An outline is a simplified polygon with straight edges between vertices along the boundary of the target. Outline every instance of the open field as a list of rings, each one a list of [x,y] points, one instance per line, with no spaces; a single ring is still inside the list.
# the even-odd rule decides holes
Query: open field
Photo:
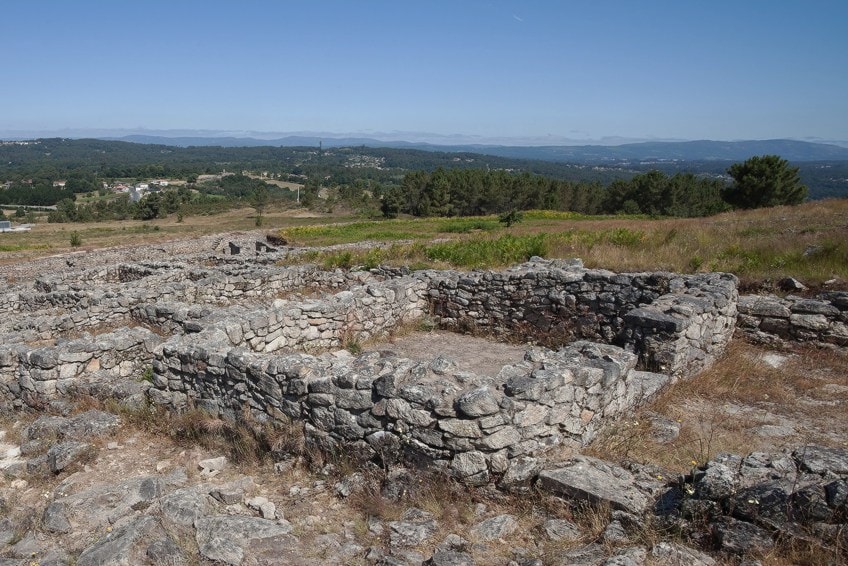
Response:
[[[114,246],[156,243],[171,240],[218,233],[246,230],[255,230],[255,210],[251,208],[242,208],[211,216],[189,216],[179,223],[176,215],[151,221],[131,220],[90,223],[72,223],[52,224],[38,221],[30,232],[0,234],[0,264],[75,250],[89,251]],[[333,217],[300,209],[280,209],[270,208],[263,213],[263,225],[267,230],[331,220],[350,221],[350,217],[339,216]],[[79,233],[82,243],[79,248],[71,248],[70,235],[74,232]]]
[[[478,268],[497,267],[524,260],[532,254],[550,257],[581,257],[587,266],[622,271],[663,270],[683,272],[724,271],[736,273],[746,285],[769,287],[775,281],[791,275],[814,287],[831,280],[830,288],[842,288],[848,279],[848,200],[825,200],[796,206],[732,212],[706,218],[682,219],[654,219],[642,217],[594,217],[547,211],[529,211],[521,222],[508,229],[493,217],[409,219],[362,221],[350,215],[313,213],[302,209],[269,209],[263,214],[264,230],[278,231],[294,246],[323,246],[368,240],[396,244],[374,252],[345,251],[310,255],[307,259],[343,266],[366,265],[383,262],[419,266]],[[254,209],[243,208],[212,216],[191,216],[178,223],[176,215],[153,221],[131,220],[99,223],[61,224],[36,223],[31,233],[0,234],[0,263],[24,257],[35,257],[70,250],[70,233],[79,232],[83,250],[130,244],[153,243],[195,235],[255,229]]]
[[[289,228],[282,234],[295,245],[325,245],[368,240],[378,241],[415,240],[420,243],[392,246],[377,256],[344,252],[348,257],[329,256],[324,259],[330,264],[386,262],[471,268],[501,266],[527,259],[521,255],[535,254],[550,257],[581,257],[588,267],[624,271],[662,270],[682,272],[715,271],[734,272],[745,284],[768,285],[784,277],[793,276],[813,286],[832,280],[831,285],[844,285],[848,275],[848,200],[827,200],[798,206],[731,212],[707,218],[687,219],[654,219],[634,217],[587,217],[575,214],[540,211],[526,212],[524,221],[510,228],[500,225],[495,217],[401,220]],[[426,246],[419,242],[435,238],[455,241]]]
[[[287,189],[293,192],[303,188],[305,186],[302,184],[296,183],[274,179],[271,179],[257,175],[248,175],[250,178],[259,179],[267,183],[267,184],[276,186],[282,188]]]

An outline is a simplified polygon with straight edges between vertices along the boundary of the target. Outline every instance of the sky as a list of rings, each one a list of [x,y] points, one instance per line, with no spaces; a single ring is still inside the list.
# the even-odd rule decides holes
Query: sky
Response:
[[[515,1],[435,0],[218,1],[214,0],[4,0],[0,28],[0,133],[114,130],[201,130],[219,132],[324,132],[467,141],[649,139],[848,139],[848,0],[584,0]]]

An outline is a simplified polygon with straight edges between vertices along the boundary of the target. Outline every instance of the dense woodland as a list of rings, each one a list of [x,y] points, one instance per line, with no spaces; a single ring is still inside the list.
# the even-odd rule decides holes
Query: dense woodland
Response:
[[[149,219],[171,214],[204,214],[257,202],[258,195],[273,201],[292,199],[291,192],[241,174],[223,176],[213,181],[195,183],[199,175],[249,171],[305,184],[301,197],[302,204],[329,210],[340,204],[369,216],[408,214],[418,216],[478,215],[530,209],[564,210],[590,214],[644,214],[658,216],[705,216],[736,206],[763,206],[769,203],[741,204],[728,195],[730,162],[711,161],[610,164],[572,164],[463,153],[368,147],[320,149],[300,147],[180,147],[97,140],[45,139],[26,144],[0,144],[0,182],[7,182],[0,190],[0,205],[58,205],[51,221],[78,221],[134,218]],[[847,196],[848,161],[800,163],[794,178],[809,186],[809,197]],[[131,203],[125,195],[106,195],[102,185],[118,179],[142,181],[156,178],[184,179],[189,183],[179,191],[153,192],[138,203]],[[99,191],[103,198],[83,203],[75,199],[77,194]],[[62,191],[52,185],[59,178],[66,182]]]

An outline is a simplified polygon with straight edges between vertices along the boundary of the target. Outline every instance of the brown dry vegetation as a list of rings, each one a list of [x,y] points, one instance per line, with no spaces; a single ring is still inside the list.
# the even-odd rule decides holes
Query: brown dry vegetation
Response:
[[[624,271],[668,271],[685,272],[722,271],[736,273],[742,280],[744,286],[772,288],[777,280],[791,275],[815,287],[829,280],[832,288],[844,288],[848,281],[848,199],[811,202],[797,206],[731,212],[707,218],[679,219],[660,219],[617,217],[583,217],[579,215],[546,211],[532,211],[525,214],[525,221],[510,228],[498,226],[493,218],[441,219],[423,219],[326,225],[283,230],[283,235],[296,245],[326,245],[371,240],[384,241],[413,240],[417,243],[398,243],[382,250],[329,252],[312,254],[302,260],[321,261],[330,266],[370,265],[381,262],[419,267],[499,267],[521,259],[523,254],[539,252],[547,257],[580,257],[588,267]],[[438,239],[461,243],[448,250],[444,244],[426,245],[426,240]]]
[[[439,267],[462,266],[465,261],[476,267],[497,267],[501,256],[508,263],[524,249],[541,250],[548,257],[581,257],[587,266],[622,271],[664,270],[681,272],[726,271],[739,275],[744,283],[768,287],[781,277],[794,276],[813,286],[837,278],[843,288],[848,280],[848,199],[832,199],[795,206],[732,212],[706,218],[680,219],[653,219],[642,217],[586,217],[570,213],[529,211],[524,221],[510,228],[500,226],[494,217],[459,219],[412,219],[350,223],[354,218],[340,214],[308,214],[302,209],[269,209],[262,215],[265,229],[279,230],[295,245],[324,245],[372,240],[399,243],[379,253],[349,252],[342,258],[338,252],[306,256],[304,260],[323,261],[329,265],[369,265],[375,262]],[[255,229],[255,211],[249,207],[211,216],[191,216],[178,223],[175,215],[159,220],[64,224],[37,223],[30,233],[0,234],[0,263],[71,250],[70,234],[77,231],[82,239],[81,251],[128,244],[148,244],[200,235]],[[425,242],[435,239],[465,242],[460,248],[484,244],[507,235],[514,236],[519,244],[542,234],[543,240],[524,247],[472,260],[450,251],[437,255],[429,252]],[[494,243],[494,248],[515,247],[516,241]],[[415,240],[417,244],[397,242]]]
[[[848,422],[845,418],[845,407],[848,402],[848,357],[843,352],[803,347],[781,354],[787,358],[780,368],[773,367],[766,361],[775,354],[766,348],[736,341],[716,364],[695,378],[679,382],[662,392],[656,400],[629,419],[608,427],[591,447],[590,452],[597,456],[618,461],[626,459],[657,464],[675,473],[682,473],[722,452],[745,454],[755,451],[776,451],[809,443],[840,447],[848,447]],[[665,442],[652,438],[654,413],[679,424],[680,434],[675,440]]]
[[[8,264],[27,259],[61,253],[87,251],[116,246],[153,244],[169,241],[226,232],[255,230],[255,210],[251,208],[242,208],[210,216],[189,216],[179,223],[176,215],[152,221],[131,220],[88,223],[69,223],[53,224],[45,222],[37,222],[30,232],[0,234],[0,264]],[[263,225],[267,230],[333,220],[343,221],[351,218],[341,216],[331,217],[298,209],[268,207],[263,213]],[[79,247],[71,248],[70,239],[72,232],[78,232],[83,244]]]

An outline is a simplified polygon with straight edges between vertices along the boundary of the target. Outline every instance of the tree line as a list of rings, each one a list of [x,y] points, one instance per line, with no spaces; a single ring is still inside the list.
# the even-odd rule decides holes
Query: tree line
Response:
[[[734,208],[751,208],[800,203],[807,197],[807,187],[801,184],[798,170],[777,156],[760,156],[731,166],[727,172],[735,181],[729,185],[721,178],[698,176],[687,171],[669,175],[655,169],[626,180],[618,179],[607,185],[559,180],[526,173],[516,175],[503,171],[437,169],[433,172],[417,171],[406,174],[400,186],[385,188],[382,193],[381,208],[384,217],[394,217],[401,213],[417,216],[459,216],[498,214],[514,210],[545,209],[577,212],[587,214],[640,214],[654,216],[694,217],[711,215]]]
[[[734,181],[729,186],[724,177],[681,172],[670,175],[658,170],[650,170],[625,179],[616,179],[605,185],[599,181],[567,180],[532,173],[464,167],[411,171],[402,176],[394,175],[381,182],[372,169],[344,168],[344,175],[309,176],[301,193],[301,204],[331,210],[338,201],[365,215],[381,214],[390,218],[402,214],[417,216],[469,216],[495,214],[532,209],[571,211],[586,214],[633,214],[688,217],[712,215],[732,208],[747,208],[799,203],[807,197],[807,188],[800,182],[799,169],[777,156],[759,156],[731,166],[726,172]],[[187,175],[188,187],[149,194],[135,204],[125,195],[109,196],[102,189],[100,198],[88,204],[75,203],[74,194],[93,191],[103,184],[94,173],[78,171],[68,175],[64,191],[54,188],[50,177],[35,177],[0,191],[0,204],[58,205],[48,220],[52,222],[114,220],[133,218],[147,220],[171,214],[209,214],[244,204],[255,206],[258,219],[269,200],[293,199],[291,192],[244,175],[226,175],[215,181],[196,185],[196,174]],[[318,199],[321,188],[329,188],[327,199]]]

